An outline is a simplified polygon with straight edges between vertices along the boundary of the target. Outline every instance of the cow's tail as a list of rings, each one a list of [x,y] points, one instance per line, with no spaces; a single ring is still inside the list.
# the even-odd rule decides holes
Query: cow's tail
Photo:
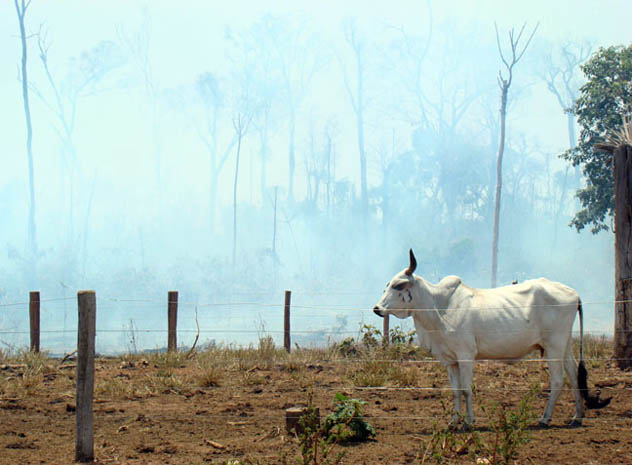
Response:
[[[583,314],[581,300],[578,298],[578,307],[580,326],[580,340],[578,372],[577,375],[579,389],[583,398],[587,409],[598,409],[606,407],[611,402],[611,397],[604,399],[600,399],[599,393],[591,395],[588,389],[587,378],[587,371],[584,364],[583,357]]]

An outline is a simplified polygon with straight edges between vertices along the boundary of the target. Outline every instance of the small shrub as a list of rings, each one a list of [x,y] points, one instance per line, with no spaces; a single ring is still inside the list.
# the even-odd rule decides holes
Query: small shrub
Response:
[[[400,364],[393,364],[389,371],[389,378],[396,386],[401,387],[412,387],[420,385],[419,378],[419,373],[415,366],[403,366]]]
[[[417,458],[422,464],[427,463],[428,459],[432,460],[435,463],[452,463],[459,457],[467,454],[473,458],[478,452],[478,445],[480,442],[480,437],[476,432],[472,432],[466,435],[457,434],[452,428],[440,429],[435,423],[433,427],[433,433],[429,441],[423,444]]]
[[[97,397],[101,398],[105,397],[113,400],[116,399],[126,399],[134,397],[135,394],[134,389],[126,379],[116,378],[110,378],[97,383],[95,387],[95,393]]]
[[[385,385],[389,378],[389,366],[390,362],[385,362],[381,360],[367,360],[352,368],[348,376],[355,386],[366,387],[380,387]]]
[[[347,358],[357,355],[359,351],[359,349],[355,340],[353,337],[347,337],[342,341],[338,343],[334,343],[331,347],[330,352],[331,356],[335,358],[339,356]]]
[[[250,370],[256,366],[256,361],[252,349],[244,348],[238,348],[234,350],[233,356],[236,363],[236,367],[238,371],[246,371]]]
[[[39,374],[45,374],[54,371],[54,368],[48,364],[50,360],[46,352],[34,352],[26,350],[18,352],[17,360],[26,365],[25,372],[30,375]]]
[[[363,441],[376,436],[376,433],[374,429],[365,419],[362,414],[362,407],[367,403],[359,399],[350,399],[341,393],[337,393],[334,398],[334,409],[333,413],[327,416],[324,422],[323,428],[327,437],[333,437],[336,442]]]
[[[313,395],[311,390],[308,394],[308,405],[305,413],[299,420],[301,433],[297,435],[299,440],[300,452],[299,465],[315,464],[329,465],[341,463],[344,456],[344,452],[333,454],[335,447],[339,444],[352,441],[363,441],[375,436],[375,431],[362,415],[362,407],[367,403],[358,399],[350,399],[341,393],[337,393],[334,398],[334,411],[326,417],[321,426],[317,411],[313,404]]]
[[[402,326],[397,326],[389,330],[389,335],[391,344],[398,345],[409,345],[413,344],[415,339],[416,331],[414,330],[405,333],[401,327]]]
[[[241,384],[247,386],[256,386],[264,384],[267,382],[266,378],[254,372],[249,371],[245,371],[241,374],[240,381]]]
[[[591,334],[584,334],[583,341],[583,354],[588,368],[599,368],[604,361],[610,358],[613,348],[613,340],[605,335],[596,336]],[[573,342],[574,352],[579,355],[579,337],[574,337]]]
[[[147,385],[148,385],[148,390],[153,394],[157,394],[161,393],[165,394],[169,393],[184,394],[190,390],[190,384],[181,377],[174,374],[171,370],[164,369],[157,372],[157,373],[149,377]]]
[[[205,388],[216,387],[220,386],[223,375],[223,371],[218,367],[214,366],[210,366],[205,368],[201,370],[200,374],[196,376],[196,382],[198,386]]]
[[[381,331],[372,325],[363,324],[361,328],[361,343],[367,348],[374,348],[379,346],[382,342],[382,335]]]
[[[300,432],[297,436],[299,442],[300,454],[298,461],[298,465],[331,465],[340,463],[344,455],[344,452],[338,453],[333,459],[331,456],[336,445],[334,437],[326,435],[324,429],[321,424],[317,410],[313,404],[313,394],[310,390],[308,393],[308,403],[305,414],[303,414],[299,420],[299,428]]]
[[[195,360],[197,365],[197,373],[194,378],[194,382],[199,386],[205,388],[219,386],[224,375],[225,371],[225,364],[220,356],[221,354],[219,350],[210,350],[202,353],[199,353]]]
[[[486,463],[494,465],[515,463],[521,447],[530,441],[530,433],[528,428],[536,418],[533,407],[533,403],[540,389],[533,387],[521,401],[515,410],[509,410],[499,404],[493,404],[490,408],[481,404],[481,408],[489,418],[491,434],[486,435],[487,439],[476,431],[471,431],[466,434],[457,434],[453,428],[440,429],[434,423],[432,436],[429,441],[423,444],[417,458],[422,464],[431,461],[435,463],[452,463],[458,460],[459,456],[467,455],[472,459],[476,459],[476,463]],[[444,417],[451,414],[443,401]]]
[[[518,452],[521,447],[529,442],[531,438],[529,427],[536,419],[537,417],[533,408],[533,403],[540,390],[539,388],[534,386],[520,402],[515,410],[508,410],[502,406],[496,404],[489,407],[481,406],[482,410],[487,414],[490,422],[490,428],[493,432],[493,444],[482,445],[483,447],[491,457],[490,463],[495,464],[499,463],[504,464],[509,464],[518,457]]]
[[[257,351],[256,355],[258,360],[264,364],[266,368],[270,368],[274,363],[277,357],[277,350],[273,338],[270,336],[265,336],[260,338],[259,338]]]
[[[154,364],[157,368],[167,369],[180,368],[185,366],[186,358],[187,354],[185,352],[177,351],[173,351],[169,352],[160,352],[152,353],[148,358],[150,363]]]

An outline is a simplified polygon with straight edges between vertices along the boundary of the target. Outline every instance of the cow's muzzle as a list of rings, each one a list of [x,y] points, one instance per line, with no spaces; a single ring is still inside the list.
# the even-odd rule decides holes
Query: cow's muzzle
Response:
[[[384,311],[379,306],[375,306],[373,310],[375,314],[381,317],[384,317]]]

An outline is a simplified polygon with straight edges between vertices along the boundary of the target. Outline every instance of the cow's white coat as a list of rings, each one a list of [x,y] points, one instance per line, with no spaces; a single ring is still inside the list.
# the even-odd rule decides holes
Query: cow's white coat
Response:
[[[549,365],[550,381],[550,396],[540,423],[549,424],[562,389],[565,371],[575,396],[575,423],[581,423],[584,416],[584,405],[578,384],[578,366],[573,354],[571,332],[580,301],[577,292],[566,285],[540,278],[513,285],[491,289],[478,289],[467,286],[456,276],[446,277],[437,284],[432,284],[413,273],[416,263],[411,250],[411,267],[397,274],[388,284],[387,288],[374,310],[380,316],[391,314],[399,318],[412,316],[420,343],[447,368],[454,399],[456,412],[453,421],[457,421],[461,412],[461,396],[465,398],[466,409],[465,420],[470,424],[474,422],[472,407],[472,386],[474,362],[479,359],[516,360],[535,350],[541,350]]]

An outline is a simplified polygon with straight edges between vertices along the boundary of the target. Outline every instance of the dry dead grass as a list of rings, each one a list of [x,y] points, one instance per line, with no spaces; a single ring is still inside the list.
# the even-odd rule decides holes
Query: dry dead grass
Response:
[[[378,432],[378,440],[346,448],[349,463],[416,463],[415,452],[432,438],[437,424],[442,428],[447,424],[452,398],[445,368],[411,346],[379,347],[344,355],[329,349],[296,349],[289,354],[267,339],[250,347],[211,346],[196,350],[189,358],[186,352],[167,354],[131,354],[97,360],[95,403],[99,421],[97,453],[102,463],[258,463],[263,464],[282,463],[281,456],[289,457],[286,463],[296,463],[297,441],[283,433],[285,408],[303,403],[307,392],[312,392],[322,415],[328,415],[335,392],[366,401],[366,413]],[[62,364],[42,354],[19,353],[2,360],[15,368],[0,370],[0,390],[4,429],[0,434],[0,444],[11,463],[71,463],[73,414],[67,409],[74,401],[74,365],[71,359]],[[537,440],[527,444],[517,463],[561,463],[569,457],[595,463],[613,454],[610,445],[629,446],[619,433],[629,426],[629,375],[614,370],[612,362],[605,361],[589,375],[591,389],[602,388],[605,395],[616,396],[609,408],[590,415],[585,429],[567,430],[563,426],[572,410],[572,396],[565,390],[556,417],[555,429],[532,432]],[[508,365],[496,362],[481,362],[476,366],[477,402],[474,407],[486,441],[495,441],[485,429],[491,420],[482,410],[481,403],[514,410],[534,382],[542,392],[534,400],[538,414],[544,406],[548,379],[547,364],[537,360]],[[612,341],[589,336],[584,339],[585,358],[610,358]],[[14,454],[15,432],[25,433],[25,443],[40,449],[23,448]],[[51,451],[45,445],[54,441],[63,442],[58,451]],[[363,386],[386,386],[386,390],[358,389]],[[615,449],[613,463],[625,463]],[[595,445],[604,444],[601,456]],[[221,444],[219,450],[206,440]],[[589,444],[579,453],[579,444]],[[71,439],[58,441],[64,434]]]

